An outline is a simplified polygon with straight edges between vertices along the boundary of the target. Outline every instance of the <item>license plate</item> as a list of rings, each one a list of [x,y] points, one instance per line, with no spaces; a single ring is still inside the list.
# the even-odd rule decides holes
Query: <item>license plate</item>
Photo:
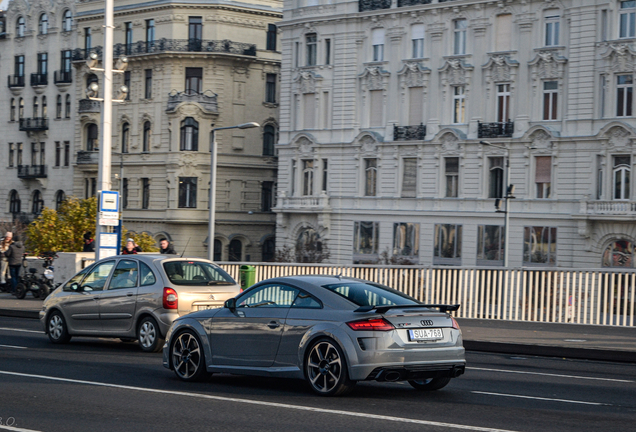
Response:
[[[414,341],[425,341],[438,340],[443,338],[443,334],[441,329],[417,329],[413,330],[408,330],[409,336],[409,340]]]
[[[211,305],[198,305],[197,308],[197,310],[205,310],[215,308],[219,306]]]

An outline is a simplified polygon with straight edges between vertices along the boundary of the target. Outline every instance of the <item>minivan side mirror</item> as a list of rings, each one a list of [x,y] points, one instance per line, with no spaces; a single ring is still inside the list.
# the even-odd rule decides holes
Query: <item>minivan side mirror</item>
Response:
[[[224,304],[224,307],[229,309],[231,312],[235,312],[236,308],[236,300],[235,298],[231,298],[227,300],[226,300]]]

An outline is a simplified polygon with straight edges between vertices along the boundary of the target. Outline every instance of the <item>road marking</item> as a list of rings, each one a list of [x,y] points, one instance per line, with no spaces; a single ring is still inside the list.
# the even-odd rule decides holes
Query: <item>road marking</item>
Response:
[[[577,376],[544,373],[534,372],[521,371],[505,370],[486,368],[466,367],[466,369],[478,370],[487,371],[509,373],[511,373],[537,375],[568,378],[595,380],[617,382],[629,383],[633,383],[636,381],[630,380],[613,379],[593,377]]]
[[[23,329],[9,328],[0,327],[0,330],[14,331],[19,332],[36,333],[40,334],[44,334],[44,332],[43,331],[39,331],[29,330]]]
[[[0,425],[0,429],[12,431],[21,432],[40,432],[34,430],[22,428],[14,427],[10,426]]]
[[[0,347],[12,348],[21,349],[27,349],[27,347],[21,346],[4,345],[0,344]]]
[[[312,407],[247,399],[200,394],[187,392],[153,389],[99,382],[71,379],[31,374],[20,373],[0,370],[0,374],[49,380],[122,389],[161,394],[192,397],[225,402],[231,402],[263,406],[319,413],[332,414],[370,419],[389,421],[399,423],[407,423],[474,431],[485,432],[513,432],[515,431],[491,428],[413,419],[388,416],[359,412],[346,411]]]
[[[578,401],[561,399],[551,398],[535,397],[531,396],[517,395],[496,393],[477,391],[471,391],[471,393],[478,394],[490,395],[495,396],[500,396],[518,398],[529,399],[549,401],[554,401],[567,403],[584,404],[588,405],[605,406],[611,406],[611,404],[600,403],[592,402]]]

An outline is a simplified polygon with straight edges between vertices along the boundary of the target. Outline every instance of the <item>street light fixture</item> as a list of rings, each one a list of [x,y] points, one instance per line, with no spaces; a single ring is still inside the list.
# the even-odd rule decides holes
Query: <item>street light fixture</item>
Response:
[[[210,189],[209,194],[209,217],[208,240],[208,259],[213,262],[214,256],[215,217],[216,186],[217,156],[216,131],[230,129],[246,129],[260,127],[259,123],[253,122],[247,122],[239,125],[215,128],[211,128],[211,138],[210,140],[211,146],[210,150],[211,154]]]
[[[509,263],[509,229],[510,225],[509,221],[510,217],[510,213],[509,200],[516,198],[513,196],[515,187],[511,184],[509,184],[510,178],[510,153],[509,148],[490,143],[490,142],[482,140],[478,143],[501,149],[506,151],[506,174],[504,182],[505,194],[502,198],[505,200],[505,210],[501,210],[501,199],[497,198],[495,201],[495,208],[497,213],[505,213],[504,224],[504,267],[508,269]]]

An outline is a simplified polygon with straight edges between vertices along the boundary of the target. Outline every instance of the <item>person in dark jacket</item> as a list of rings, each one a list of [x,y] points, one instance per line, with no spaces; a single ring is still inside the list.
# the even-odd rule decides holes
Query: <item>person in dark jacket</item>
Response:
[[[22,265],[22,261],[25,250],[23,243],[19,239],[17,234],[13,236],[13,242],[5,253],[5,257],[8,259],[8,263],[10,271],[11,279],[11,293],[15,294],[18,282],[20,268]]]
[[[163,254],[177,254],[172,245],[166,238],[162,238],[159,243],[160,245],[160,253]]]
[[[123,255],[128,254],[137,254],[138,252],[142,252],[142,250],[136,243],[132,238],[128,238],[126,244],[126,245],[122,250],[121,254]]]
[[[92,233],[89,231],[84,234],[84,239],[83,252],[93,252],[95,251],[95,247],[94,240],[92,237]]]

